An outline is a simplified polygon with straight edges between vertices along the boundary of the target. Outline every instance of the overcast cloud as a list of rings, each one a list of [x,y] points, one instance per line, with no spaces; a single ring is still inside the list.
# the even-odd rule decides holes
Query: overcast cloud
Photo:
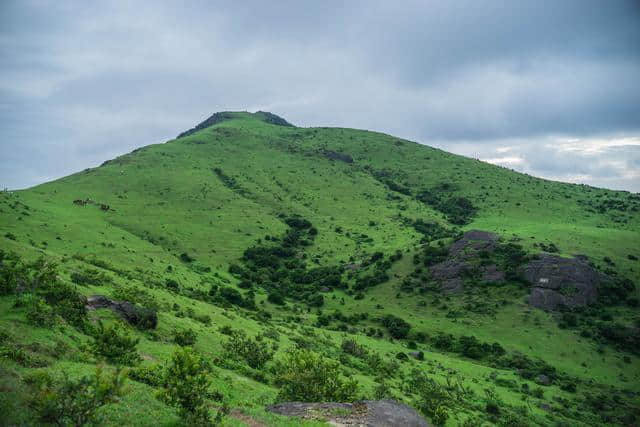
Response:
[[[640,192],[640,2],[634,0],[592,1],[375,1],[315,2],[289,1],[87,2],[3,0],[0,4],[0,187],[24,188],[92,166],[143,145],[167,141],[218,110],[269,110],[300,126],[345,126],[381,131],[548,178]]]

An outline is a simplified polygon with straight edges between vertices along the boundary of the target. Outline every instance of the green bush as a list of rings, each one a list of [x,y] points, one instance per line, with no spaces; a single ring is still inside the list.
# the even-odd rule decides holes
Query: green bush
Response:
[[[27,309],[26,314],[27,319],[30,324],[41,327],[52,327],[55,323],[55,314],[53,308],[50,306],[42,299],[33,295],[28,295],[28,301],[26,304]]]
[[[414,406],[427,416],[437,425],[444,425],[448,417],[448,413],[446,407],[450,405],[450,396],[445,388],[433,379],[429,377],[423,372],[417,369],[413,369],[405,386],[405,390],[410,394],[415,396]]]
[[[173,340],[175,343],[181,346],[194,346],[197,337],[196,332],[189,328],[190,329],[179,330],[175,330],[173,334],[174,335]]]
[[[102,367],[98,366],[94,375],[90,377],[84,377],[77,380],[70,380],[66,373],[62,381],[56,381],[46,373],[33,375],[25,379],[35,390],[33,394],[32,403],[39,415],[41,421],[45,423],[51,423],[61,426],[67,425],[82,426],[89,424],[102,424],[97,412],[103,406],[117,401],[122,394],[122,388],[126,377],[120,370],[111,375],[104,372]]]
[[[257,337],[253,338],[248,337],[244,331],[235,331],[223,345],[225,356],[233,360],[243,359],[252,369],[262,369],[266,363],[272,360],[274,353],[273,349],[269,347],[267,343]]]
[[[100,322],[93,332],[94,341],[91,346],[91,350],[96,356],[104,358],[111,363],[132,366],[140,362],[141,358],[136,349],[139,339],[133,338],[117,323],[105,327],[103,323]]]
[[[284,297],[280,292],[276,291],[271,291],[268,295],[267,299],[270,303],[278,305],[284,305],[285,301],[284,302]]]
[[[154,364],[152,365],[140,366],[130,369],[128,373],[129,378],[133,379],[135,381],[143,383],[154,387],[158,387],[163,383],[165,375],[163,366],[159,364]]]
[[[207,405],[206,398],[210,396],[209,390],[211,382],[209,369],[198,355],[190,347],[183,347],[175,351],[166,369],[162,387],[158,394],[159,398],[167,404],[178,408],[185,424],[202,425],[209,425],[221,419],[225,411],[219,411],[216,418],[212,421]]]
[[[72,272],[70,277],[72,282],[83,286],[87,286],[91,285],[96,286],[100,286],[105,284],[112,283],[113,280],[106,274],[97,270],[87,268],[82,270]]]
[[[311,350],[291,350],[284,359],[277,362],[274,370],[275,374],[275,382],[280,388],[278,399],[282,401],[295,401],[318,402],[328,401],[339,402],[346,402],[355,400],[359,385],[355,379],[345,379],[340,373],[340,363],[324,358]]]
[[[402,319],[394,315],[389,314],[385,316],[381,319],[381,323],[387,328],[391,336],[396,339],[402,339],[406,338],[410,330],[411,325]]]

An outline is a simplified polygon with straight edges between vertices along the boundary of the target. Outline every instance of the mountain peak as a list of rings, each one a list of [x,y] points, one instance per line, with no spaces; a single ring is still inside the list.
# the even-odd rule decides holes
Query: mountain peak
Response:
[[[216,112],[206,119],[194,127],[179,134],[177,138],[188,136],[196,132],[224,121],[245,118],[254,118],[267,123],[280,126],[292,127],[293,125],[283,118],[273,113],[262,111],[257,111],[256,113],[224,111],[222,112]]]

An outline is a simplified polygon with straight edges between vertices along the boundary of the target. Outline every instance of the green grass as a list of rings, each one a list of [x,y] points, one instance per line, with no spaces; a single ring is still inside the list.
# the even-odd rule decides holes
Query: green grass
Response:
[[[195,349],[210,361],[220,357],[225,336],[218,331],[223,325],[246,330],[250,336],[275,328],[280,334],[278,357],[309,331],[326,338],[325,353],[338,358],[342,337],[351,336],[388,360],[395,360],[395,353],[408,351],[405,342],[371,338],[362,333],[363,328],[380,326],[373,317],[391,313],[408,321],[414,329],[432,335],[444,330],[457,336],[473,334],[482,341],[499,342],[509,352],[518,351],[547,362],[559,370],[585,382],[579,393],[626,389],[640,393],[640,360],[606,346],[602,354],[593,340],[580,337],[575,330],[558,328],[555,315],[527,307],[523,291],[513,284],[478,292],[474,297],[494,302],[505,300],[492,315],[465,312],[458,318],[446,317],[448,311],[462,307],[470,294],[440,296],[447,309],[433,303],[435,295],[399,294],[398,285],[414,268],[411,261],[422,236],[399,218],[421,219],[451,226],[440,212],[410,196],[391,191],[375,175],[384,170],[393,181],[409,188],[413,194],[444,182],[457,185],[456,194],[470,199],[479,210],[471,223],[461,228],[491,230],[506,238],[517,237],[528,251],[540,251],[533,244],[554,242],[562,255],[585,254],[598,266],[609,256],[619,273],[639,282],[640,264],[628,255],[640,256],[640,201],[628,193],[544,180],[379,133],[351,129],[282,127],[265,123],[259,115],[234,112],[234,118],[180,139],[139,149],[97,167],[26,190],[0,193],[0,247],[31,259],[43,255],[60,263],[61,280],[68,281],[72,272],[86,267],[106,272],[114,284],[78,288],[82,293],[111,295],[115,287],[132,285],[143,288],[160,303],[159,324],[155,334],[135,332],[141,339],[139,350],[148,363],[165,361],[175,349],[170,337],[175,328],[193,328],[199,336]],[[213,305],[170,292],[164,286],[165,279],[177,280],[182,288],[207,289],[213,284],[235,286],[237,281],[227,270],[247,248],[266,236],[280,236],[288,229],[278,215],[302,215],[319,230],[313,245],[307,251],[309,265],[332,265],[358,262],[378,250],[388,255],[400,249],[405,255],[391,270],[391,280],[368,290],[361,301],[339,290],[326,294],[323,312],[370,313],[369,319],[358,324],[354,334],[314,327],[318,311],[291,300],[284,309],[265,302],[266,294],[257,288],[256,305],[273,316],[269,322],[255,320],[249,311]],[[480,415],[482,390],[493,385],[490,375],[496,369],[452,353],[442,353],[428,345],[419,345],[427,361],[400,362],[400,375],[390,381],[394,395],[411,403],[411,397],[403,393],[403,379],[415,367],[443,382],[447,376],[458,376],[478,394],[468,410],[452,415],[447,425],[460,424],[469,414]],[[11,332],[20,344],[66,342],[73,352],[52,358],[46,370],[85,374],[92,372],[96,360],[72,361],[81,354],[80,344],[91,339],[69,326],[45,330],[26,324],[23,311],[12,307],[11,296],[0,298],[0,328]],[[294,421],[265,412],[265,406],[276,401],[277,387],[244,377],[242,373],[218,367],[213,387],[221,391],[229,405],[254,420],[270,425],[299,425]],[[128,392],[120,403],[104,408],[108,424],[178,424],[176,412],[156,399],[150,386],[129,381]],[[22,389],[21,376],[31,369],[3,359],[2,366],[13,385],[2,388],[18,396]],[[359,378],[363,397],[371,397],[377,378],[348,366],[345,370]],[[172,304],[212,317],[210,327],[187,317],[177,317]],[[520,392],[497,386],[498,396],[512,406],[524,406]],[[549,416],[532,397],[529,414],[533,424],[551,423]],[[612,308],[613,318],[627,324],[638,318],[637,308]],[[573,396],[555,386],[546,387],[543,401],[555,406],[554,396],[572,400]],[[591,209],[604,199],[626,202],[627,211]],[[327,158],[327,150],[352,156],[353,164]],[[556,411],[552,420],[574,424],[583,422]],[[536,386],[507,370],[500,370],[499,376]],[[95,318],[114,319],[112,312],[100,310],[91,314]],[[12,423],[26,416],[17,400]],[[179,260],[183,252],[196,259],[191,265]],[[215,171],[216,167],[234,182],[225,182]],[[229,417],[226,425],[238,425],[242,419]],[[72,203],[77,199],[95,201],[84,206]],[[109,205],[110,211],[100,210],[99,204]]]

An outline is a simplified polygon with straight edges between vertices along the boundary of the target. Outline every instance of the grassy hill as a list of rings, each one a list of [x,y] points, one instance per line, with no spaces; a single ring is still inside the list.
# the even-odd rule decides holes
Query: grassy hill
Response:
[[[7,272],[11,253],[28,263],[40,257],[57,265],[57,281],[86,296],[99,295],[130,302],[157,312],[157,328],[147,329],[124,325],[126,332],[140,340],[136,347],[143,360],[132,371],[166,363],[177,347],[176,334],[189,329],[195,332],[194,352],[210,364],[217,398],[206,399],[212,413],[226,404],[232,411],[221,421],[227,425],[299,425],[297,421],[267,413],[265,406],[282,398],[277,365],[292,347],[304,348],[338,362],[344,376],[358,381],[357,398],[393,397],[414,406],[433,419],[437,405],[448,413],[447,425],[510,424],[629,424],[639,417],[640,363],[638,356],[638,291],[632,288],[616,301],[598,302],[591,310],[545,311],[527,305],[528,286],[514,277],[501,284],[465,286],[464,292],[441,292],[427,274],[426,248],[446,248],[466,230],[492,231],[530,257],[545,251],[567,257],[584,254],[595,268],[630,284],[640,280],[640,195],[544,180],[383,134],[342,128],[298,128],[269,113],[221,112],[173,141],[145,147],[70,176],[26,190],[0,193],[0,243]],[[38,424],[38,410],[28,399],[34,394],[34,372],[67,373],[73,378],[92,373],[104,357],[91,350],[99,318],[107,325],[122,323],[118,315],[107,309],[89,310],[85,326],[74,324],[60,312],[46,326],[34,326],[32,286],[17,286],[0,298],[1,371],[0,400],[5,424]],[[154,395],[163,387],[138,380],[128,379],[121,399],[98,410],[105,424],[175,424],[180,421],[177,410]],[[275,349],[275,357],[259,368],[229,352],[235,329],[263,338],[249,342]],[[32,284],[44,264],[25,267],[24,282]],[[395,330],[393,319],[402,319],[411,328],[403,335]],[[488,354],[482,344],[498,343],[505,353]],[[421,350],[424,361],[406,355]],[[465,351],[478,344],[482,354]],[[111,362],[105,368],[111,372],[118,363]]]

